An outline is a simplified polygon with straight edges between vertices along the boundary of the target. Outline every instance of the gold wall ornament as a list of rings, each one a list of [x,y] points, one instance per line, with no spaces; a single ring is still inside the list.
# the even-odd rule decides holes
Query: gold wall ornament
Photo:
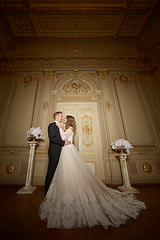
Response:
[[[43,104],[43,109],[46,111],[49,107],[49,102],[47,101],[46,100]]]
[[[145,150],[143,149],[138,152],[140,154],[149,154],[150,153],[149,150]]]
[[[100,70],[96,70],[97,73],[99,77],[103,78],[107,77],[108,73],[108,69],[104,70],[106,69],[102,69]]]
[[[92,145],[93,143],[93,138],[92,123],[92,118],[87,115],[85,115],[82,119],[82,135],[83,143],[88,147]]]
[[[82,73],[83,74],[86,72],[75,70],[71,71],[69,71],[70,74],[74,80],[76,80],[80,78],[81,75],[82,77]]]
[[[143,163],[142,168],[144,172],[148,174],[152,173],[153,169],[152,165],[148,162],[144,162],[146,163]]]
[[[105,104],[106,107],[109,111],[111,108],[111,103],[108,101],[106,101]]]
[[[18,155],[20,152],[17,150],[8,150],[8,155]]]
[[[46,78],[47,77],[53,77],[55,73],[55,70],[50,71],[52,70],[43,70],[43,72]]]
[[[12,175],[14,173],[15,169],[15,165],[12,163],[8,163],[6,166],[5,171],[7,175]]]
[[[128,87],[131,83],[130,79],[130,75],[124,74],[126,73],[121,72],[119,76],[118,77],[118,82],[125,87],[128,88]]]
[[[88,138],[89,136],[92,132],[92,126],[89,126],[88,122],[86,122],[85,126],[82,128],[83,132],[84,133],[85,133]]]
[[[52,98],[52,104],[56,103],[55,102],[55,95],[53,95]]]
[[[34,77],[32,76],[35,76],[29,73],[27,74],[29,75],[25,75],[21,80],[22,81],[20,81],[22,85],[26,88],[27,88],[31,85],[32,85],[34,81]]]
[[[74,78],[70,80],[69,80],[63,84],[59,92],[60,92],[61,95],[66,94],[92,94],[93,92],[93,90],[89,83],[83,80],[76,77],[77,78]]]

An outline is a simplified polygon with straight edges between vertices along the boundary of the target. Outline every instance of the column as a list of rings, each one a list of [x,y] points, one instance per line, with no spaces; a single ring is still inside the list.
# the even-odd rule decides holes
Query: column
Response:
[[[121,168],[122,172],[123,184],[123,186],[118,186],[118,189],[123,192],[130,193],[139,193],[139,191],[135,188],[133,188],[130,184],[129,176],[128,171],[126,160],[127,160],[127,154],[123,153],[119,153],[121,154],[118,154],[118,158],[120,161]]]
[[[28,166],[26,179],[25,186],[17,191],[17,194],[32,194],[37,188],[38,187],[34,187],[31,185],[33,173],[34,163],[35,149],[37,145],[37,142],[35,141],[30,141],[29,142],[28,141],[30,150],[29,154],[29,157]]]

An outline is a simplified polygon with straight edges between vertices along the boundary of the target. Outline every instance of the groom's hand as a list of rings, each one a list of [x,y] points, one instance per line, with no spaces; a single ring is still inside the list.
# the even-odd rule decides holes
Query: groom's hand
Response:
[[[71,143],[71,141],[67,140],[65,140],[65,145],[70,145]]]

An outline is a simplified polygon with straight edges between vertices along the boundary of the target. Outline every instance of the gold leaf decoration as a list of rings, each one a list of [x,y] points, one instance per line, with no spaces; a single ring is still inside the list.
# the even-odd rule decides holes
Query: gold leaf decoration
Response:
[[[5,171],[7,174],[8,175],[12,175],[14,173],[15,169],[15,165],[12,163],[8,163],[6,166]]]

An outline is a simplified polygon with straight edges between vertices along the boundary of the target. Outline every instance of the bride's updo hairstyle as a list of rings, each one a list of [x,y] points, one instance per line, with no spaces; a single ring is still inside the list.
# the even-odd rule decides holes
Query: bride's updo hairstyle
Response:
[[[67,115],[66,118],[67,119],[65,128],[68,129],[70,126],[73,127],[73,131],[75,135],[76,131],[76,122],[74,117],[70,115]]]

